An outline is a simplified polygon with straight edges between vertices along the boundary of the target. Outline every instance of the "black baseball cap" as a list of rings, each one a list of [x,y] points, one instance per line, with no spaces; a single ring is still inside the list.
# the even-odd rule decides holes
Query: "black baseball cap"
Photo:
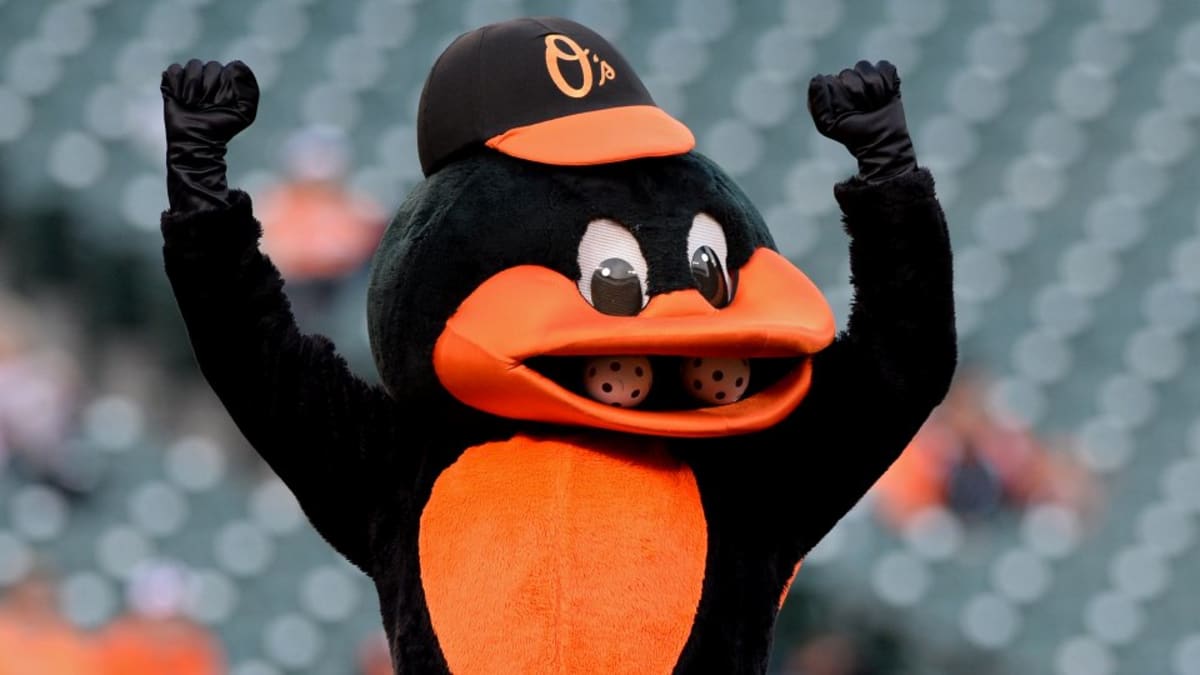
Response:
[[[584,26],[561,17],[519,18],[488,25],[459,36],[437,59],[423,87],[418,114],[418,153],[426,177],[454,158],[481,144],[521,159],[556,165],[587,165],[686,153],[695,146],[694,136],[687,127],[658,107],[627,61],[608,41]]]

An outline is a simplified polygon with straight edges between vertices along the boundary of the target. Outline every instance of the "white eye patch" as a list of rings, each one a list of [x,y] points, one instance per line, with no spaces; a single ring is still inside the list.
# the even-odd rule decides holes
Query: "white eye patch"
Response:
[[[628,229],[612,220],[599,219],[589,223],[586,231],[579,244],[578,261],[580,272],[578,287],[585,300],[599,311],[607,314],[629,316],[637,314],[647,303],[647,264],[637,240]]]

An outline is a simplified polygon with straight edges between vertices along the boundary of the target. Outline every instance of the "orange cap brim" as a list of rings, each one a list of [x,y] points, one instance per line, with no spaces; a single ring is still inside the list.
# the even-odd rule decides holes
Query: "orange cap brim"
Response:
[[[512,129],[486,140],[487,146],[514,157],[547,164],[576,166],[611,163],[640,158],[684,154],[695,146],[694,136],[688,128],[656,106],[646,105],[633,105],[602,109],[570,115]]]

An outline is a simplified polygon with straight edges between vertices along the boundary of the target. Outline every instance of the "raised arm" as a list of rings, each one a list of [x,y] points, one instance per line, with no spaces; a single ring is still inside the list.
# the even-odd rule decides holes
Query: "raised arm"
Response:
[[[365,562],[371,504],[372,452],[392,448],[398,422],[395,405],[386,394],[354,377],[327,338],[300,334],[292,315],[278,271],[257,248],[261,231],[246,193],[227,190],[224,159],[226,143],[254,120],[259,88],[246,65],[191,62],[185,68],[174,64],[162,75],[167,141],[167,169],[170,210],[162,216],[165,265],[201,371],[246,438],[291,489],[315,527],[339,552],[361,567]]]
[[[812,79],[809,106],[819,132],[846,145],[859,161],[859,175],[834,187],[850,242],[850,261],[854,298],[847,326],[831,346],[814,357],[812,386],[806,399],[790,418],[763,437],[768,464],[777,476],[778,514],[802,556],[846,513],[897,458],[947,390],[955,368],[957,356],[952,284],[952,257],[944,215],[935,195],[933,178],[926,169],[918,167],[906,127],[896,71],[887,61],[874,66],[861,61],[854,70]]]

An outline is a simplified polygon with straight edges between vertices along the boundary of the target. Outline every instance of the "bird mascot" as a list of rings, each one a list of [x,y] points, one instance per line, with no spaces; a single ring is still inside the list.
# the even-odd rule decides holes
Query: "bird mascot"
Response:
[[[248,194],[226,186],[225,145],[255,119],[259,88],[246,64],[191,61],[163,72],[169,208],[161,217],[165,265],[201,371],[245,437],[294,493],[314,528],[374,582],[397,673],[764,673],[776,616],[802,558],[894,461],[947,389],[956,361],[950,246],[932,176],[918,165],[906,126],[896,68],[883,61],[812,78],[807,101],[818,132],[844,145],[858,161],[858,174],[833,187],[848,237],[855,302],[840,334],[825,298],[807,277],[778,253],[761,214],[723,169],[695,150],[692,132],[657,106],[627,61],[604,38],[578,23],[545,16],[494,23],[457,37],[433,65],[420,99],[416,132],[424,179],[404,200],[374,256],[367,301],[369,333],[380,384],[357,379],[326,338],[298,331],[276,267],[257,249],[261,232]]]

